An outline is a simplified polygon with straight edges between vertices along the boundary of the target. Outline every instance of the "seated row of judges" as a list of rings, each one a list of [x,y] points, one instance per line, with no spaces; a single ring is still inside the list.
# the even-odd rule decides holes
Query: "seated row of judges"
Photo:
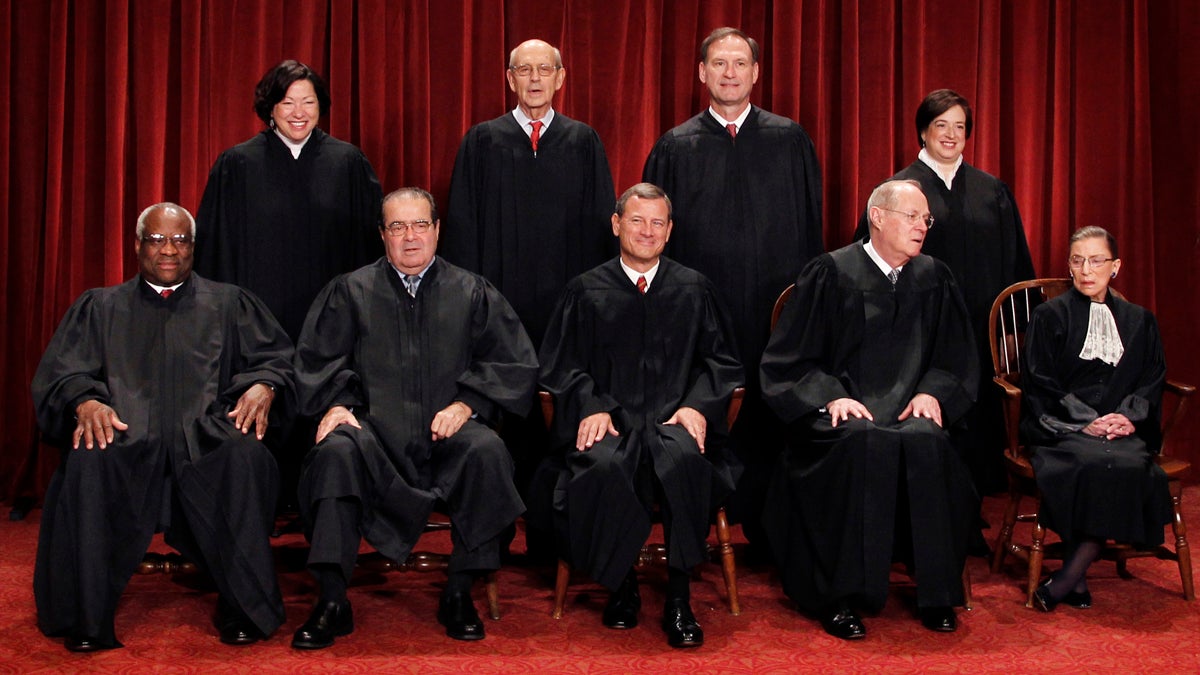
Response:
[[[347,588],[362,539],[392,560],[406,560],[434,508],[452,522],[449,578],[435,616],[452,639],[481,640],[486,632],[470,596],[474,580],[499,567],[507,530],[535,499],[561,556],[611,591],[601,623],[626,630],[639,624],[641,597],[633,567],[657,509],[667,542],[668,576],[660,626],[672,647],[699,647],[705,636],[689,604],[691,571],[704,557],[710,514],[726,502],[743,509],[751,541],[770,545],[786,594],[837,638],[865,637],[861,612],[883,607],[892,561],[905,561],[916,575],[918,618],[931,631],[955,631],[966,550],[980,506],[968,462],[985,430],[979,323],[997,283],[1032,272],[1016,206],[1003,183],[961,162],[973,122],[967,101],[945,89],[928,95],[917,114],[919,161],[872,192],[860,223],[860,242],[820,254],[820,179],[811,142],[798,125],[748,104],[759,71],[757,43],[737,29],[717,29],[700,46],[699,78],[710,91],[710,109],[660,138],[646,163],[646,178],[613,201],[607,163],[594,130],[554,112],[550,103],[565,78],[559,50],[535,39],[513,49],[506,76],[519,101],[515,111],[469,131],[455,165],[445,258],[437,253],[443,225],[432,195],[416,187],[383,195],[363,153],[315,128],[329,98],[322,82],[303,64],[284,61],[260,81],[255,110],[270,128],[217,159],[196,220],[178,204],[153,204],[138,217],[134,244],[141,273],[121,286],[88,291],[72,306],[48,347],[32,384],[39,425],[64,454],[46,497],[34,581],[40,629],[82,653],[119,646],[114,625],[117,601],[155,531],[202,568],[218,590],[214,624],[222,642],[243,646],[270,637],[286,620],[269,544],[278,492],[294,481],[319,597],[291,643],[300,649],[323,649],[355,629]],[[1115,242],[1100,230],[1072,240],[1071,269],[1079,296],[1114,309],[1080,330],[1072,304],[1066,349],[1083,340],[1087,378],[1114,371],[1137,385],[1114,406],[1108,381],[1078,392],[1082,407],[1051,398],[1074,385],[1044,382],[1038,423],[1045,449],[1047,519],[1071,532],[1072,562],[1038,591],[1039,608],[1090,605],[1084,573],[1111,523],[1087,518],[1086,489],[1055,493],[1055,481],[1090,481],[1073,451],[1052,453],[1064,433],[1115,441],[1153,428],[1162,368],[1133,369],[1120,347],[1162,366],[1153,318],[1107,296],[1105,271],[1119,269]],[[1146,460],[1155,447],[1131,439],[1112,444],[1127,452],[1126,471],[1142,470],[1140,526],[1119,534],[1153,541],[1165,487]],[[924,256],[936,215],[957,242],[995,236],[1000,266],[975,254]],[[540,443],[554,448],[546,494],[522,495],[520,452]],[[699,165],[727,175],[720,187],[678,204]],[[547,442],[532,405],[535,386],[554,395],[555,420]],[[521,241],[598,234],[606,241],[547,241],[580,268],[562,277],[561,257]],[[773,332],[761,326],[781,283],[797,285]],[[283,480],[272,444],[304,457],[295,481]],[[738,427],[725,428],[729,395],[740,385],[749,389]],[[738,455],[747,448],[770,448],[774,435],[787,447],[779,457]],[[516,210],[492,198],[545,208],[494,222],[491,216]],[[596,185],[560,184],[583,164]],[[288,272],[295,260],[323,260],[300,279]],[[263,256],[279,240],[304,250]],[[790,204],[796,212],[774,214],[759,203]],[[682,263],[662,255],[679,222],[674,248]],[[736,167],[760,169],[764,175],[735,179]],[[581,252],[615,249],[604,263]],[[343,237],[340,222],[369,223]],[[591,195],[587,203],[558,199],[565,193]],[[761,234],[756,240],[706,222]],[[531,189],[549,186],[547,199],[532,199]],[[385,256],[361,265],[376,246]],[[1128,326],[1146,329],[1129,343]]]

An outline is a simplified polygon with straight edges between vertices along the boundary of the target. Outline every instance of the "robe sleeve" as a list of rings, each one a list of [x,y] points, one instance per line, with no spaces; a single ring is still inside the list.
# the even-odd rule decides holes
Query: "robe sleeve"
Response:
[[[289,337],[262,301],[247,291],[239,290],[237,297],[237,306],[235,310],[235,324],[237,357],[234,366],[234,374],[220,398],[232,406],[248,388],[261,381],[275,388],[276,398],[272,405],[271,414],[281,419],[288,419],[297,409],[295,376],[293,366],[294,349]]]
[[[532,404],[532,397],[538,373],[537,357],[531,342],[515,312],[495,287],[484,280],[475,289],[475,310],[472,317],[472,352],[469,367],[457,380],[458,392],[455,398],[470,406],[479,415],[492,422],[499,422],[499,408],[519,416],[526,415]]]
[[[1027,441],[1044,440],[1056,435],[1041,423],[1041,419],[1073,420],[1067,401],[1070,394],[1061,382],[1062,377],[1057,366],[1060,360],[1067,357],[1063,353],[1067,333],[1066,308],[1060,314],[1050,303],[1036,307],[1026,329],[1021,364],[1022,411],[1021,432]]]
[[[791,423],[824,407],[828,402],[851,395],[837,376],[825,369],[833,350],[834,333],[825,328],[839,322],[837,282],[838,273],[831,257],[823,254],[808,264],[797,279],[791,299],[785,305],[762,358],[760,370],[764,399],[784,423]]]
[[[700,320],[689,389],[681,405],[696,409],[705,416],[710,427],[722,432],[726,431],[726,415],[729,399],[733,389],[745,383],[744,373],[734,348],[735,340],[730,319],[720,304],[714,289],[709,282],[704,295],[703,315]]]
[[[103,357],[101,336],[104,324],[102,301],[95,289],[86,292],[70,307],[47,346],[32,382],[32,395],[38,424],[50,443],[59,447],[67,447],[76,425],[75,410],[77,405],[87,400],[93,399],[110,404],[109,389],[103,377]]]
[[[943,424],[947,427],[967,413],[977,398],[979,371],[979,361],[976,357],[975,339],[966,305],[948,268],[939,262],[939,273],[942,278],[942,294],[933,345],[929,352],[930,360],[916,387],[917,393],[926,393],[937,399],[942,409]]]
[[[238,278],[238,239],[245,228],[247,217],[243,159],[227,150],[221,154],[213,165],[196,216],[197,235],[194,256],[194,270],[202,276],[211,279],[226,280]]]
[[[598,262],[606,259],[616,254],[615,238],[611,234],[611,217],[614,212],[616,199],[610,166],[602,143],[597,132],[590,130],[592,152],[592,182],[589,188],[586,213],[581,226],[586,229],[582,249],[588,252],[592,259]]]
[[[671,195],[675,187],[672,169],[673,163],[673,156],[671,135],[670,131],[657,140],[647,158],[643,168],[642,181],[653,184],[661,188]]]
[[[570,284],[562,294],[550,320],[539,355],[541,363],[539,386],[553,395],[555,406],[553,437],[556,447],[573,443],[580,421],[593,414],[607,411],[612,417],[615,425],[619,423],[621,407],[615,397],[608,393],[599,391],[588,367],[593,349],[589,337],[595,333],[592,327],[593,318],[582,306],[579,290],[574,284]]]
[[[319,418],[334,405],[352,406],[368,405],[360,378],[353,368],[353,358],[358,338],[358,323],[349,287],[344,275],[331,281],[318,295],[308,313],[297,346],[295,358],[295,373],[300,414]]]
[[[345,271],[350,271],[369,264],[378,258],[383,253],[380,235],[382,197],[381,185],[369,161],[359,149],[351,163],[351,195],[352,223],[354,242],[353,251],[354,259],[345,267]]]
[[[479,192],[481,185],[478,163],[478,131],[473,128],[462,139],[456,157],[450,183],[447,216],[448,226],[445,230],[445,235],[439,243],[440,255],[460,266],[473,271],[481,270],[479,216],[477,205],[482,201]]]
[[[795,212],[801,215],[803,222],[796,224],[797,228],[807,228],[800,240],[807,245],[807,250],[797,250],[798,260],[810,261],[824,252],[822,218],[822,195],[821,172],[812,140],[805,132],[797,128],[792,149],[792,166],[802,168],[796,179],[793,195],[799,202],[795,207]]]

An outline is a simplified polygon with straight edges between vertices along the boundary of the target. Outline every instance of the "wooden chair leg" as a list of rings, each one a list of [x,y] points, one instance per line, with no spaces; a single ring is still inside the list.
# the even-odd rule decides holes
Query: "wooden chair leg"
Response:
[[[736,577],[736,565],[727,516],[724,508],[719,508],[716,515],[716,529],[723,574],[730,605],[731,614],[740,616],[740,605],[738,597]]]
[[[1021,494],[1016,487],[1010,485],[1009,502],[1004,515],[1001,529],[993,546],[993,555],[989,571],[993,573],[999,572],[1007,554],[1010,550],[1014,526],[1017,519],[1021,498]]]
[[[1190,553],[1190,549],[1186,537],[1186,528],[1181,508],[1182,484],[1180,480],[1172,480],[1169,485],[1174,515],[1172,522],[1172,528],[1175,539],[1175,549],[1185,600],[1190,601],[1195,599]]]
[[[1027,596],[1025,606],[1033,609],[1033,595],[1040,581],[1044,552],[1043,542],[1045,535],[1045,528],[1035,519],[1033,525],[1032,541],[1029,552],[1027,579]]]
[[[566,594],[570,576],[570,566],[566,561],[559,559],[557,567],[555,586],[554,608],[552,614],[553,619],[561,619],[564,612]]]
[[[485,577],[487,598],[489,615],[492,620],[500,620],[498,585],[496,581],[496,574],[494,571],[488,573]]]

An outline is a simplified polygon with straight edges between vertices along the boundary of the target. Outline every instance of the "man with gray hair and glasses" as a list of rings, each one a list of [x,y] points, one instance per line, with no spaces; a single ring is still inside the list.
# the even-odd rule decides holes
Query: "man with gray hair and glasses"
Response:
[[[886,182],[873,192],[868,203],[870,238],[815,258],[800,274],[764,353],[761,368],[764,399],[788,426],[788,444],[769,488],[764,523],[786,594],[821,621],[828,634],[844,639],[864,638],[866,631],[858,610],[879,611],[887,600],[890,565],[896,560],[907,562],[916,575],[916,605],[922,625],[931,630],[950,633],[958,627],[953,607],[964,602],[961,582],[968,530],[979,507],[965,463],[950,440],[950,431],[972,405],[978,374],[971,324],[963,300],[948,266],[920,252],[932,219],[919,183],[909,180]]]

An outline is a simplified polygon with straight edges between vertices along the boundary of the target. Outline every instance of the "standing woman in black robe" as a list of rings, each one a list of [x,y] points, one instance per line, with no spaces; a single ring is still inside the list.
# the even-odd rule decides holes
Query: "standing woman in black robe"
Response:
[[[929,92],[918,108],[914,121],[920,150],[916,161],[888,180],[909,179],[919,182],[937,226],[929,231],[921,251],[947,264],[957,281],[971,319],[982,374],[992,370],[987,329],[990,306],[1001,290],[1016,282],[1035,277],[1022,221],[1014,198],[1005,182],[965,162],[961,156],[973,130],[973,112],[968,100],[948,88]],[[988,378],[980,378],[975,407],[967,414],[964,444],[968,451],[965,457],[981,495],[997,491],[1006,487],[1002,456],[1004,435],[997,390]],[[866,211],[860,219],[855,239],[862,239],[869,233]]]
[[[1173,517],[1166,476],[1152,459],[1161,447],[1160,408],[1165,375],[1165,362],[1156,320],[1148,310],[1115,297],[1107,289],[1122,267],[1114,237],[1101,227],[1084,227],[1071,236],[1069,264],[1074,289],[1036,308],[1031,317],[1022,358],[1023,407],[1020,433],[1031,450],[1036,482],[1043,495],[1038,519],[1060,535],[1069,552],[1062,567],[1035,590],[1034,603],[1047,613],[1060,603],[1083,609],[1092,605],[1085,572],[1108,538],[1145,547],[1163,543],[1163,527]]]
[[[319,291],[334,277],[362,266],[381,256],[377,228],[382,196],[379,181],[361,149],[326,134],[316,125],[331,103],[328,88],[320,76],[303,63],[287,59],[270,69],[255,87],[254,111],[267,127],[252,138],[222,152],[213,165],[197,215],[196,271],[205,277],[242,286],[262,298],[293,341],[297,340],[308,308]]]
[[[306,64],[286,59],[266,72],[255,88],[254,111],[266,126],[259,134],[221,153],[212,167],[196,219],[195,270],[205,277],[242,286],[262,299],[293,342],[297,341],[308,310],[319,291],[335,277],[370,263],[382,254],[377,231],[382,198],[380,183],[361,149],[327,134],[316,126],[331,104],[328,89],[322,78]],[[293,425],[278,459],[284,480],[281,498],[285,504],[293,501],[300,460],[312,445],[317,423],[303,418]]]

